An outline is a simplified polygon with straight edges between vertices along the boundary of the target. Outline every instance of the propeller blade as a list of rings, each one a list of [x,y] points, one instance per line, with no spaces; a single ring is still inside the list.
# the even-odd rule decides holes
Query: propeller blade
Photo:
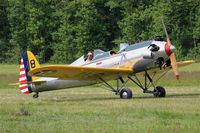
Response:
[[[161,18],[163,26],[164,31],[167,38],[167,42],[166,46],[167,44],[166,48],[166,52],[168,55],[170,59],[172,68],[177,80],[179,80],[179,74],[176,60],[175,55],[172,51],[171,48],[172,44],[171,46],[171,40],[170,42],[169,36],[166,29],[163,18]]]
[[[175,55],[173,52],[169,57],[170,57],[171,63],[172,68],[177,80],[179,80],[179,74],[176,60]]]

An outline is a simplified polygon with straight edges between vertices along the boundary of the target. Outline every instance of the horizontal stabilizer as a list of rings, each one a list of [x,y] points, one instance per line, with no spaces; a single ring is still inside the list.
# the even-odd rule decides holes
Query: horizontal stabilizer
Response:
[[[27,81],[29,82],[21,83],[22,84],[37,84],[46,83],[46,81]]]
[[[29,82],[18,83],[20,82],[14,83],[9,84],[9,85],[14,86],[16,86],[26,84],[39,84],[47,82],[45,81],[27,81]]]

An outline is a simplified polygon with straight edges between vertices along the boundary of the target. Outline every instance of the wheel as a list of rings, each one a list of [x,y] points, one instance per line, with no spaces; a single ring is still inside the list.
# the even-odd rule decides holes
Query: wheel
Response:
[[[128,99],[132,98],[132,92],[129,88],[125,88],[121,90],[120,93],[120,98],[124,99]]]
[[[154,89],[153,93],[154,91],[153,95],[156,97],[165,97],[166,93],[165,89],[163,87],[159,86],[158,86]]]
[[[38,98],[39,96],[38,92],[37,94],[36,92],[33,96],[33,98]]]

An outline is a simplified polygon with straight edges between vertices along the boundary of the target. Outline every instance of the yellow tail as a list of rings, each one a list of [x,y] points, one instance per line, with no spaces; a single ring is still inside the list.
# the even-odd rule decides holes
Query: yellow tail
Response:
[[[40,64],[39,63],[32,52],[31,51],[27,51],[28,62],[29,64],[28,63],[29,69],[29,71],[31,71],[35,69],[40,68]],[[33,76],[32,79],[33,82],[35,80],[39,78]]]

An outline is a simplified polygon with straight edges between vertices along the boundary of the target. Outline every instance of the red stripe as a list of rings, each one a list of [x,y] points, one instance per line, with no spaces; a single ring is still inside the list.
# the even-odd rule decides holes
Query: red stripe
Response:
[[[26,74],[22,74],[18,77],[21,78],[26,77]]]
[[[23,90],[28,88],[27,84],[26,86],[24,86],[20,87],[20,90]]]
[[[24,92],[24,94],[29,94],[29,91],[25,91],[27,92]]]
[[[25,71],[25,68],[20,68],[20,72],[23,71]]]
[[[97,62],[96,65],[98,65],[102,64],[102,62]]]
[[[26,83],[27,82],[26,78],[25,80],[20,81],[20,83]]]

